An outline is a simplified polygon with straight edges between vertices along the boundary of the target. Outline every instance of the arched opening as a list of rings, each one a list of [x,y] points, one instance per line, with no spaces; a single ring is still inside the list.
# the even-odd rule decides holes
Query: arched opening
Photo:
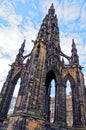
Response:
[[[71,88],[71,84],[69,80],[67,80],[66,87],[66,94],[67,96],[71,94],[72,92]]]
[[[73,108],[72,97],[72,93],[71,84],[69,80],[67,80],[66,85],[66,122],[68,127],[72,127],[73,123]]]
[[[19,78],[16,85],[15,84],[15,88],[12,96],[11,102],[9,108],[8,115],[14,114],[13,113],[16,101],[18,94],[20,86],[21,79]]]
[[[52,79],[52,80],[50,84],[51,89],[50,94],[50,122],[52,122],[53,124],[54,120],[55,108],[55,79]]]
[[[46,109],[45,107],[46,111],[46,117],[47,121],[54,123],[52,122],[54,122],[55,108],[55,88],[56,84],[55,86],[56,79],[55,75],[53,71],[54,70],[52,70],[48,72],[46,78],[46,83],[45,81],[46,87]]]

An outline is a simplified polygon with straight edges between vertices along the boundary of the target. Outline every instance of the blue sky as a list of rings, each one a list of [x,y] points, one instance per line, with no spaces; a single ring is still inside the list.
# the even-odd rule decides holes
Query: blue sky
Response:
[[[33,44],[31,41],[31,40],[35,40],[41,24],[43,19],[47,13],[51,3],[53,3],[55,8],[58,20],[58,24],[60,32],[60,44],[63,52],[68,55],[70,56],[71,54],[71,49],[72,39],[74,38],[78,50],[78,54],[80,59],[80,65],[84,67],[83,71],[86,81],[86,0],[0,0],[0,90],[2,86],[4,81],[5,81],[9,68],[10,70],[10,66],[8,66],[8,64],[12,64],[17,54],[22,42],[23,42],[24,38],[26,38],[26,49],[25,47],[26,53],[29,53],[31,50],[33,46]]]

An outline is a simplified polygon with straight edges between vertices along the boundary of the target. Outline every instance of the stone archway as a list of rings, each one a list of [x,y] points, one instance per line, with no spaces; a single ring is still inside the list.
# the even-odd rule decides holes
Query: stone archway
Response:
[[[66,93],[66,120],[67,126],[72,127],[73,123],[74,115],[74,111],[73,113],[74,109],[73,101],[74,99],[73,100],[74,95],[73,90],[75,86],[75,82],[73,78],[70,74],[67,74],[64,78],[64,84],[66,88],[65,91],[66,89],[65,95]],[[70,95],[67,95],[67,81],[69,81],[70,85],[71,92]]]
[[[46,108],[46,120],[50,122],[50,102],[51,98],[50,95],[51,89],[51,85],[50,84],[53,79],[54,79],[56,83],[56,78],[55,74],[53,70],[51,70],[47,73],[46,78],[45,84],[46,86],[46,98],[45,102],[46,106],[45,104]],[[54,101],[55,103],[55,98]],[[54,108],[55,109],[55,105]],[[55,110],[53,111],[55,112]],[[55,89],[56,89],[56,88],[55,87]]]
[[[63,82],[65,85],[68,79],[69,80],[71,84],[72,89],[75,85],[75,82],[73,78],[70,74],[68,74],[64,77]]]
[[[6,81],[5,85],[4,83],[4,88],[3,90],[2,88],[2,93],[4,93],[4,90],[6,88],[4,96],[4,98],[2,98],[1,103],[2,103],[2,107],[0,108],[1,110],[0,111],[1,113],[0,114],[4,116],[2,117],[5,117],[6,119],[7,115],[10,105],[12,98],[15,87],[20,76],[20,72],[14,75],[11,75],[13,76],[9,78],[8,81]]]
[[[69,116],[71,116],[70,118],[72,118],[72,123],[73,123],[72,125],[74,124],[74,118],[75,118],[76,112],[75,112],[75,102],[76,102],[76,98],[75,95],[77,94],[75,93],[75,82],[73,78],[70,74],[67,74],[64,78],[63,82],[65,87],[67,87],[66,83],[67,83],[68,80],[70,82],[70,87],[71,87],[71,97],[72,99],[71,99],[71,104],[72,105],[71,108],[72,109],[71,112],[73,113],[70,115]],[[67,123],[67,117],[68,115],[67,115],[67,108],[66,108],[66,123]],[[67,100],[66,100],[66,103],[67,103]],[[66,92],[65,93],[66,94]],[[65,95],[65,96],[67,96]],[[66,90],[66,89],[65,89]],[[67,107],[67,106],[66,106]],[[69,106],[70,107],[70,106]],[[67,125],[68,125],[68,124]]]

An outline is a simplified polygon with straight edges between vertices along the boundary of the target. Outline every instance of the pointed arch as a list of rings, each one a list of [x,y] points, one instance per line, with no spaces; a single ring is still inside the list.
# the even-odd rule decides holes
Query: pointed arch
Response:
[[[12,98],[15,87],[20,76],[20,70],[16,75],[15,72],[16,72],[15,70],[13,74],[11,79],[10,77],[10,79],[6,87],[7,87],[6,90],[4,97],[5,97],[4,100],[3,106],[2,107],[1,112],[5,118],[6,116],[7,118],[7,115],[9,108]],[[14,74],[15,74],[15,75],[14,76]],[[3,103],[3,100],[2,101]]]
[[[55,74],[53,70],[51,70],[47,73],[46,78],[45,84],[46,88],[46,93],[45,98],[46,96],[45,105],[46,109],[45,107],[46,112],[46,120],[50,122],[54,122],[55,106],[55,98],[56,84],[56,78]],[[53,90],[53,94],[54,92],[53,96],[51,95],[52,87],[54,87]],[[52,85],[52,81],[54,81],[53,86]],[[52,109],[50,108],[53,107]]]
[[[14,84],[16,84],[19,78],[20,78],[21,72],[19,71],[13,78],[11,82]]]
[[[69,95],[68,96],[67,93],[64,94],[67,94],[65,95],[66,97],[66,120],[67,126],[72,127],[74,118],[74,110],[75,108],[73,102],[74,104],[73,100],[74,102],[74,93],[73,92],[75,88],[75,82],[72,76],[68,73],[64,78],[64,80],[63,81],[66,88],[66,89],[65,88],[66,92],[67,92],[67,89],[69,89],[70,87],[70,91],[71,90]],[[68,82],[70,83],[69,87],[67,83]],[[68,109],[71,108],[70,110]]]
[[[48,86],[49,86],[50,83],[52,79],[55,79],[56,82],[56,77],[54,72],[55,71],[51,70],[47,73],[46,78],[45,85]]]
[[[72,76],[68,73],[65,77],[64,76],[63,82],[65,86],[68,79],[69,80],[71,84],[71,87],[73,87],[75,86],[75,82]],[[73,88],[71,88],[71,89],[72,89]]]

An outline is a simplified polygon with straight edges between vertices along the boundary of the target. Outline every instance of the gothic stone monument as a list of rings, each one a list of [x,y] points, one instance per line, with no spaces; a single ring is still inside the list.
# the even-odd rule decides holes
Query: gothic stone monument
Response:
[[[72,40],[72,42],[71,57],[70,57],[66,55],[62,52],[60,47],[59,32],[57,16],[56,17],[55,10],[53,4],[52,4],[50,8],[41,25],[37,38],[34,42],[34,46],[30,54],[23,56],[25,41],[22,44],[18,54],[16,57],[15,61],[11,66],[11,68],[8,74],[6,81],[3,86],[0,97],[0,121],[2,124],[7,117],[7,115],[9,107],[11,101],[15,86],[16,85],[19,78],[21,79],[20,87],[15,107],[13,115],[9,117],[9,122],[7,130],[62,130],[66,130],[67,125],[66,120],[66,84],[67,80],[69,80],[71,85],[72,94],[73,114],[73,127],[79,130],[79,128],[84,128],[86,125],[86,112],[85,95],[84,91],[85,87],[84,82],[84,78],[82,72],[82,68],[79,63],[79,58],[74,40]],[[55,81],[55,109],[54,122],[50,124],[50,92],[51,90],[50,83],[53,78]],[[69,64],[65,66],[64,59],[61,58],[64,57],[68,60]],[[23,62],[27,57],[27,61],[24,65],[24,62]]]

